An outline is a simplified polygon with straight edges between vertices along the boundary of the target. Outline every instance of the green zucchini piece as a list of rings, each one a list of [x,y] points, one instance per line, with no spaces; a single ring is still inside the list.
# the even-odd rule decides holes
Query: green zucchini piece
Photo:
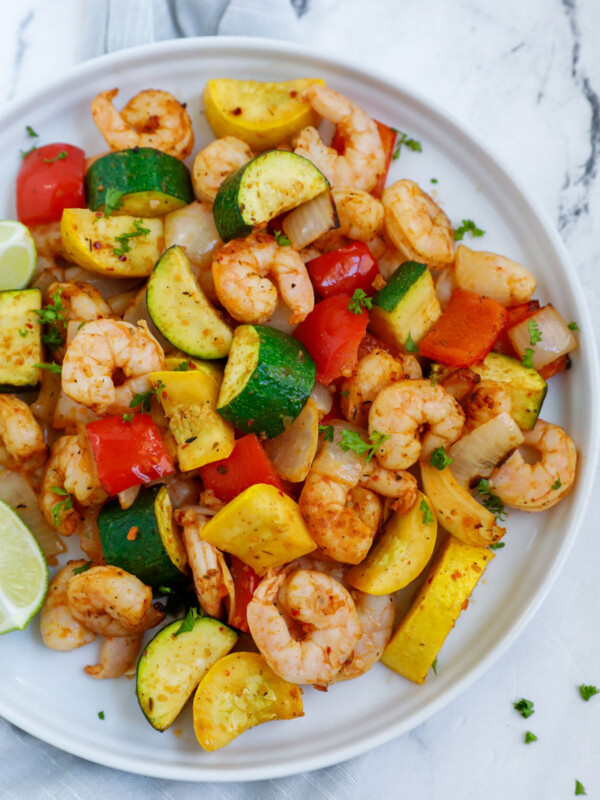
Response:
[[[226,242],[232,239],[247,236],[254,228],[262,226],[275,217],[312,199],[330,188],[327,178],[307,159],[295,153],[281,150],[269,150],[259,155],[226,178],[219,188],[213,207],[213,215],[216,227],[222,240]]]
[[[174,157],[154,148],[133,148],[110,153],[96,160],[87,171],[85,177],[85,189],[88,208],[94,211],[104,208],[106,194],[109,189],[122,193],[118,206],[111,211],[112,214],[125,215],[148,218],[162,216],[194,201],[190,172],[186,165]]]
[[[204,359],[218,359],[227,356],[232,343],[232,331],[206,297],[191,269],[189,261],[183,249],[179,245],[174,245],[165,251],[155,266],[148,282],[146,301],[149,314],[154,324],[161,334],[174,346],[188,355]]]
[[[184,620],[179,619],[162,628],[144,649],[138,663],[136,679],[136,693],[141,709],[152,726],[159,731],[165,731],[176,718],[189,698],[211,666],[231,651],[238,638],[237,632],[213,617],[199,616],[192,618],[188,615],[186,623],[193,618],[192,629],[180,632]]]
[[[417,262],[409,261],[404,263],[395,270],[386,286],[374,295],[369,327],[371,331],[385,342],[405,353],[412,351],[406,347],[409,338],[417,346],[441,315],[442,311],[435,292],[435,287],[428,267]]]
[[[293,337],[274,328],[255,325],[242,325],[236,328],[217,403],[217,412],[244,433],[255,433],[270,439],[282,433],[299,415],[306,403],[315,384],[316,366],[305,347]]]
[[[122,510],[117,497],[103,506],[98,517],[98,525],[102,547],[107,564],[116,566],[136,576],[144,583],[156,589],[162,586],[177,587],[187,580],[187,558],[178,532],[173,523],[171,502],[166,487],[158,485],[141,489],[133,505]]]
[[[36,387],[40,379],[40,370],[36,365],[44,361],[41,340],[41,327],[38,315],[34,312],[42,308],[42,293],[38,288],[20,290],[9,290],[0,292],[0,339],[2,354],[2,360],[0,366],[0,392],[13,392]]]

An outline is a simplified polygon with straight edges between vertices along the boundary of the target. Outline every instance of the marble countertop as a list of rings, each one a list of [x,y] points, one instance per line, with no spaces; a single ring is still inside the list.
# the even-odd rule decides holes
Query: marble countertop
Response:
[[[280,4],[280,26],[263,34],[304,41],[333,54],[356,53],[360,63],[397,75],[472,127],[533,193],[555,224],[565,242],[594,316],[600,300],[600,180],[598,176],[600,153],[600,4],[595,0],[402,0],[274,0],[270,5]],[[590,797],[600,797],[600,695],[584,704],[576,688],[582,683],[600,685],[599,580],[591,553],[597,550],[597,510],[591,507],[566,564],[539,612],[506,654],[470,688],[423,725],[356,761],[351,782],[336,783],[336,768],[315,773],[313,797],[362,799],[381,797],[438,800],[569,798],[575,794],[575,779],[581,781]],[[75,63],[103,51],[107,44],[92,26],[92,18],[114,0],[21,0],[3,3],[0,31],[0,102],[6,102],[67,73]],[[205,785],[201,788],[128,775],[87,763],[42,744],[0,721],[0,742],[12,741],[13,749],[28,764],[28,774],[20,774],[18,763],[7,764],[0,749],[0,798],[61,797],[104,798],[119,797],[302,797],[287,780],[265,782],[260,789]],[[200,0],[209,32],[220,32],[236,0]],[[45,793],[32,781],[31,770],[59,777],[64,790]],[[536,714],[525,723],[511,706],[521,696],[535,700]],[[530,727],[539,741],[525,746],[522,735]],[[129,0],[147,11],[161,0]],[[182,0],[183,26],[195,3]],[[259,6],[262,0],[247,0],[248,6]],[[68,781],[76,773],[76,786]]]

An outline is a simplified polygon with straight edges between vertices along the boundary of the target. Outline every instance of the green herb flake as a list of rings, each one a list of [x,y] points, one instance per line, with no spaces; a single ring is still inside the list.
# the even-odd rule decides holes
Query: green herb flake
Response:
[[[436,676],[437,676],[437,655],[431,666],[431,668]]]
[[[397,160],[400,156],[401,149],[403,145],[411,150],[415,152],[422,152],[422,144],[417,140],[408,136],[408,134],[390,126],[390,129],[396,133],[398,137],[395,144],[395,148],[392,156],[392,160]]]
[[[190,365],[188,361],[181,361],[173,370],[173,371],[180,372],[184,372],[189,370],[190,369]]]
[[[533,369],[533,361],[534,349],[530,348],[526,348],[522,357],[522,364],[529,369]]]
[[[491,492],[489,485],[489,481],[486,479],[481,479],[477,487],[477,493],[482,496],[483,506],[492,513],[493,513],[497,521],[501,522],[506,518],[506,514],[504,505],[500,498]]]
[[[538,737],[530,731],[527,731],[524,736],[524,743],[529,744],[533,742],[538,741]]]
[[[158,588],[158,592],[162,595],[169,595],[173,593],[173,589],[171,587],[167,586],[159,586]]]
[[[61,150],[55,157],[51,158],[50,159],[46,158],[43,159],[44,163],[49,164],[53,163],[59,160],[63,160],[67,158],[67,153],[65,150]]]
[[[574,794],[577,796],[582,795],[586,795],[587,797],[587,793],[584,787],[579,780],[575,779],[575,790]]]
[[[410,331],[407,338],[405,344],[405,348],[408,353],[418,353],[418,347],[413,340]]]
[[[572,321],[566,326],[571,330],[574,331],[579,331],[580,329],[577,323],[578,322]]]
[[[329,425],[319,425],[318,431],[323,434],[323,440],[326,441],[333,442],[334,438],[334,430],[333,426]]]
[[[534,712],[534,702],[523,698],[522,699],[514,703],[513,704],[514,709],[520,713],[523,718],[527,718],[531,716]]]
[[[163,382],[159,380],[154,388],[142,393],[136,393],[129,405],[129,407],[134,409],[141,405],[141,411],[145,413],[149,413],[151,409],[151,405],[152,397],[156,395],[158,398],[158,392],[162,390],[165,386]]]
[[[467,220],[463,219],[461,224],[454,232],[454,237],[455,241],[462,241],[466,233],[470,233],[475,238],[484,236],[485,232],[484,230],[478,228],[473,220]]]
[[[53,362],[51,363],[39,363],[32,365],[36,368],[45,369],[54,374],[62,375],[62,366],[54,362]]]
[[[438,179],[434,178],[431,178],[430,181],[432,184],[436,184],[438,183]]]
[[[428,526],[432,524],[434,520],[434,518],[428,503],[424,497],[423,497],[420,504],[419,509],[422,513],[422,520],[423,524]]]
[[[552,488],[550,489],[555,491],[561,488],[562,484],[560,477],[558,477],[551,487]]]
[[[488,546],[492,550],[496,550],[501,549],[505,547],[505,543],[503,542],[496,542]]]
[[[25,338],[28,334],[30,332],[26,329],[18,329],[18,333],[21,337]]]
[[[530,345],[533,346],[542,340],[542,334],[540,330],[538,324],[534,318],[530,318],[527,323],[530,341]]]
[[[150,234],[150,229],[143,227],[141,219],[138,219],[133,222],[134,227],[133,231],[121,234],[116,236],[115,239],[120,245],[120,247],[113,248],[114,255],[118,256],[122,256],[129,252],[130,252],[129,241],[134,238]]]
[[[174,634],[174,636],[178,636],[184,633],[192,631],[195,625],[196,621],[202,617],[203,613],[198,611],[195,607],[191,607],[188,611],[187,614],[178,630]]]
[[[390,438],[390,434],[384,434],[374,430],[369,437],[369,441],[365,441],[359,433],[347,429],[343,429],[340,444],[342,450],[347,451],[351,450],[355,452],[359,455],[365,455],[367,464],[370,461],[378,447],[385,441]]]
[[[346,398],[350,397],[349,396],[349,390],[342,390],[340,393],[340,395]]]
[[[372,306],[372,298],[367,296],[365,292],[361,289],[356,289],[348,304],[348,310],[352,313],[357,315],[362,313],[363,309],[371,310]]]
[[[20,153],[23,160],[24,159],[37,149],[37,145],[33,145],[30,149],[26,151],[22,151],[21,149]]]
[[[282,230],[276,230],[273,235],[277,244],[282,247],[290,247],[290,240],[287,235],[284,234]]]
[[[34,309],[35,312],[41,324],[54,324],[59,322],[66,326],[66,319],[63,313],[65,309],[62,303],[62,287],[53,294],[50,302],[41,309]]]
[[[65,499],[55,504],[51,509],[52,520],[55,527],[59,527],[61,523],[61,512],[68,510],[73,507],[73,500],[70,494],[62,487],[53,486],[51,489],[57,496],[66,498]]]
[[[583,684],[578,687],[581,696],[584,701],[588,702],[592,696],[600,693],[600,690],[596,687],[592,685],[587,685]]]
[[[130,423],[132,422],[134,417],[134,413],[132,412],[128,414],[124,413],[123,412],[122,418],[122,422],[125,423]]]
[[[446,454],[445,447],[441,446],[434,449],[430,456],[429,461],[430,465],[441,471],[447,466],[454,463],[454,459]]]
[[[26,131],[28,136],[32,138],[39,138],[39,136],[34,130],[31,126],[27,125],[26,127],[25,125]]]
[[[98,713],[98,717],[100,720],[104,720],[105,718],[105,716],[104,711],[99,711]]]
[[[104,206],[104,216],[109,217],[113,212],[121,207],[121,198],[125,195],[123,191],[110,187],[105,191]]]
[[[72,573],[73,575],[77,575],[82,573],[85,572],[91,568],[93,563],[92,561],[89,561],[79,567],[73,568]]]
[[[42,341],[49,349],[54,350],[61,346],[63,343],[63,339],[60,330],[54,325],[50,325],[47,333],[42,334],[41,339]]]

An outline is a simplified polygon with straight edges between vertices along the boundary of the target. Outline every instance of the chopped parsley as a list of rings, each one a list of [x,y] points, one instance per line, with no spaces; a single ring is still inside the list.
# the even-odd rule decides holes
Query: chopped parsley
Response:
[[[39,138],[39,135],[35,132],[31,126],[27,125],[26,128],[27,135],[32,138]]]
[[[431,525],[434,519],[430,508],[425,498],[423,497],[420,504],[419,509],[422,513],[422,521],[424,525]]]
[[[37,145],[33,145],[29,150],[25,151],[20,151],[22,159],[24,159],[37,149]]]
[[[99,711],[98,713],[98,717],[100,720],[104,720],[105,718],[105,716],[104,711]]]
[[[53,362],[51,363],[39,363],[32,365],[36,368],[40,368],[45,369],[54,374],[61,375],[62,373],[62,366],[54,362]]]
[[[61,346],[63,342],[63,339],[60,330],[54,325],[50,325],[47,333],[42,334],[41,340],[48,348],[53,350]]]
[[[560,477],[559,476],[551,487],[551,489],[555,491],[561,488],[562,484]]]
[[[434,178],[431,178],[430,181],[432,184],[436,184],[438,183],[438,179]]]
[[[437,676],[437,655],[431,666],[432,669],[435,675]]]
[[[141,219],[138,219],[133,221],[134,231],[118,235],[114,238],[121,245],[112,249],[115,256],[122,256],[126,253],[130,252],[129,241],[130,239],[150,234],[150,229],[144,228]]]
[[[63,289],[61,288],[54,293],[50,302],[41,309],[36,309],[34,310],[38,317],[41,324],[47,324],[51,325],[60,322],[64,325],[66,324],[66,320],[62,312],[65,311],[61,298]]]
[[[407,338],[405,345],[405,349],[410,353],[418,353],[418,347],[415,343],[411,336],[410,331]]]
[[[361,314],[363,309],[371,310],[372,306],[372,298],[368,297],[362,289],[356,289],[353,294],[348,304],[348,310],[354,314]]]
[[[463,219],[461,224],[454,232],[454,237],[455,241],[462,241],[466,233],[470,233],[474,237],[482,237],[485,233],[485,231],[477,227],[473,220],[467,220]]]
[[[51,489],[57,496],[65,498],[54,505],[51,510],[51,514],[54,526],[58,528],[61,523],[61,511],[65,511],[73,507],[73,500],[70,494],[64,489],[60,487],[53,486]]]
[[[134,417],[134,413],[132,412],[128,414],[124,413],[123,412],[122,418],[122,422],[125,423],[130,423],[132,422]]]
[[[51,158],[45,158],[43,159],[44,163],[50,164],[55,162],[59,160],[63,160],[67,158],[67,153],[65,150],[61,150],[55,157]]]
[[[79,567],[73,568],[72,573],[73,575],[77,575],[82,573],[88,570],[92,567],[92,562],[91,560]]]
[[[279,246],[284,247],[290,246],[290,240],[287,235],[284,234],[282,230],[277,230],[273,234],[276,242]]]
[[[580,330],[578,325],[577,322],[573,321],[571,321],[567,326],[570,330],[575,331],[576,331]]]
[[[576,779],[575,784],[575,790],[574,794],[577,796],[582,795],[586,795],[587,797],[587,793],[584,787],[579,780]]]
[[[537,741],[538,741],[538,737],[530,731],[525,732],[524,741],[527,744]]]
[[[190,365],[189,361],[182,361],[172,370],[175,371],[183,371],[181,372],[187,371],[190,369]]]
[[[530,345],[533,346],[542,340],[542,334],[536,321],[532,318],[530,318],[527,323],[528,327],[530,341]]]
[[[366,455],[366,462],[370,461],[378,447],[391,436],[374,430],[370,435],[369,441],[365,441],[359,433],[347,429],[343,429],[340,444],[342,450],[347,451],[351,450],[355,452],[359,455]]]
[[[152,396],[158,396],[158,392],[164,388],[164,383],[159,380],[154,388],[142,393],[136,393],[129,405],[129,408],[136,408],[141,405],[141,412],[149,413],[151,409]]]
[[[348,398],[349,396],[349,390],[342,390],[340,393],[342,397]]]
[[[420,142],[413,138],[409,137],[409,135],[393,127],[389,128],[396,133],[398,138],[397,139],[392,157],[394,161],[398,159],[400,155],[401,148],[403,145],[415,152],[422,152],[422,146]]]
[[[592,685],[587,685],[583,684],[578,687],[581,696],[584,701],[588,702],[592,696],[600,693],[600,690],[596,687]]]
[[[28,334],[30,332],[26,329],[18,329],[18,333],[21,337],[25,338]]]
[[[483,506],[492,513],[493,513],[497,521],[503,521],[506,517],[504,505],[500,498],[491,492],[489,485],[489,481],[486,479],[481,479],[477,487],[477,493],[483,496]]]
[[[454,459],[447,455],[444,447],[441,446],[434,449],[429,458],[429,462],[432,466],[441,471],[447,466],[453,463]]]
[[[104,206],[104,216],[107,217],[116,210],[121,207],[121,199],[123,196],[124,192],[109,186],[105,193]]]
[[[163,595],[169,595],[173,593],[173,589],[171,587],[167,586],[159,586],[158,588],[158,592]]]
[[[528,368],[533,369],[533,359],[534,351],[531,347],[525,348],[522,358],[522,364]]]
[[[520,713],[523,718],[527,718],[531,716],[534,712],[534,702],[523,698],[521,700],[514,703],[513,704],[514,709]]]
[[[174,636],[178,636],[181,634],[192,631],[197,620],[203,616],[203,613],[198,611],[195,607],[191,607],[188,611],[187,614],[178,630],[174,634]]]
[[[319,425],[318,431],[323,434],[323,440],[326,441],[333,442],[334,438],[334,430],[333,426],[329,425]]]
[[[503,542],[496,542],[488,546],[490,549],[495,550],[501,549],[505,547],[505,543]]]

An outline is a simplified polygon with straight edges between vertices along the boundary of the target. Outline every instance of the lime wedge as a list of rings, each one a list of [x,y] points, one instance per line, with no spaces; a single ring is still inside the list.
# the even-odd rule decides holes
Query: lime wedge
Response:
[[[12,220],[0,220],[0,291],[7,290],[16,290],[25,288],[29,283],[35,271],[36,265],[36,250],[34,241],[27,227],[18,221]]]
[[[42,552],[35,538],[18,516],[6,503],[0,501],[0,635],[16,629],[23,630],[44,602],[48,586],[48,567]]]

